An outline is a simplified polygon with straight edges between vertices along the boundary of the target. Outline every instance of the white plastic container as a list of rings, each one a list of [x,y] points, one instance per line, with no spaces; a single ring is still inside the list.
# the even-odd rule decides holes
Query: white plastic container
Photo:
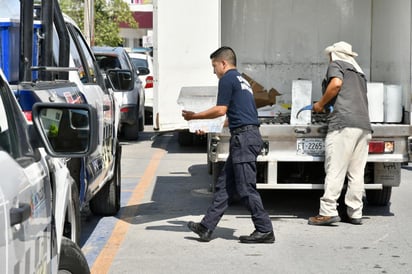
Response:
[[[311,123],[311,110],[302,111],[297,118],[296,116],[301,108],[312,104],[312,82],[308,80],[292,80],[292,97],[291,116],[290,125],[307,125]]]
[[[380,123],[384,122],[384,103],[385,91],[384,85],[383,83],[373,82],[369,82],[371,83],[367,83],[367,94],[368,102],[369,114],[370,122],[375,123]]]
[[[389,123],[400,123],[402,120],[402,114],[403,110],[402,105],[402,89],[400,85],[385,85],[385,95],[384,118],[384,122]]]
[[[199,112],[210,108],[216,105],[217,95],[217,86],[206,86],[202,87],[198,86],[193,87],[183,87],[181,88],[177,102],[180,107],[184,110]],[[192,120],[188,121],[189,132],[194,132],[197,130],[201,130],[205,132],[210,132],[219,133],[222,131],[226,115],[218,118],[212,119],[202,119]]]

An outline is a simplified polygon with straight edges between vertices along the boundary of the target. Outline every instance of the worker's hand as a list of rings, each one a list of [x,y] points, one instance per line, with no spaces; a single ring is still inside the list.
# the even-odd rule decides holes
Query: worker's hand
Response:
[[[197,135],[204,135],[207,133],[202,130],[196,130],[195,133]]]
[[[193,119],[193,115],[196,114],[192,111],[182,110],[182,115],[185,120],[188,121]]]
[[[313,104],[313,108],[312,108],[314,112],[319,113],[324,112],[324,107],[319,104],[319,102],[317,102]]]

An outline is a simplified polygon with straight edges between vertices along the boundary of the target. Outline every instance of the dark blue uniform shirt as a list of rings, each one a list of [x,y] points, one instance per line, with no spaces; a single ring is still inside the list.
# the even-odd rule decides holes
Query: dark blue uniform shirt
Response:
[[[227,115],[229,122],[229,128],[232,130],[239,127],[247,125],[259,125],[258,116],[252,90],[249,83],[248,83],[235,68],[231,70],[227,71],[219,81],[217,101],[217,105],[224,105],[228,107]]]

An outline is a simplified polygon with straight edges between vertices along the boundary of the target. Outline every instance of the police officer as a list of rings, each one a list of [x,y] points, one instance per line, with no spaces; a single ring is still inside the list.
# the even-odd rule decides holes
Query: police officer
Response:
[[[240,243],[273,243],[275,238],[271,221],[263,206],[261,198],[256,189],[256,159],[262,147],[263,142],[259,130],[259,123],[252,90],[249,84],[236,69],[236,54],[230,47],[221,47],[210,55],[214,72],[219,79],[217,101],[217,105],[201,112],[195,113],[191,111],[182,110],[182,115],[185,120],[200,119],[213,119],[227,114],[228,124],[231,133],[230,146],[230,152],[224,167],[218,178],[213,201],[200,223],[188,222],[188,228],[200,236],[201,241],[210,241],[213,232],[228,206],[229,199],[237,192],[241,201],[250,212],[255,228],[254,233],[239,237]]]

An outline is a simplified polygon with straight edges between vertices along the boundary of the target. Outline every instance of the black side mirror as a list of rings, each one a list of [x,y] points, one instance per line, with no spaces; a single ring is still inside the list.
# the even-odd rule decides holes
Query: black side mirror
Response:
[[[138,67],[138,71],[139,75],[146,75],[150,74],[150,70],[146,67]]]
[[[132,90],[134,86],[134,77],[133,72],[129,70],[111,69],[106,71],[107,79],[109,83],[109,87],[110,87],[115,91],[119,91]]]
[[[89,155],[95,151],[97,147],[98,133],[97,125],[98,121],[96,110],[88,104],[49,103],[37,103],[33,105],[33,123],[41,138],[47,152],[54,157],[66,157],[70,158],[83,157]]]

